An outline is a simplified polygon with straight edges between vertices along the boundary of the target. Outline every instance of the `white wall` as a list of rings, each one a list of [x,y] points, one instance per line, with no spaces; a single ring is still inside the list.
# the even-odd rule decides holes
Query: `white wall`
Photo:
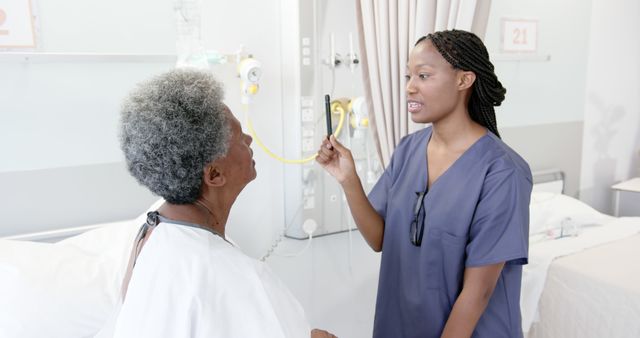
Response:
[[[567,0],[563,1],[545,0],[534,1],[518,0],[493,0],[485,37],[486,44],[495,67],[496,74],[507,90],[505,101],[496,110],[496,118],[504,141],[517,151],[529,164],[533,171],[554,169],[563,171],[566,176],[566,193],[574,197],[578,195],[582,149],[582,125],[584,117],[586,69],[591,6],[591,0]],[[521,20],[535,20],[537,24],[537,51],[519,54],[502,51],[503,32],[502,19]],[[534,39],[529,35],[528,40]]]
[[[498,128],[582,121],[584,116],[584,102],[585,74],[587,55],[587,46],[591,8],[591,0],[540,0],[536,1],[518,0],[492,0],[490,14],[485,39],[485,43],[494,61],[498,77],[507,90],[506,98],[502,105],[496,108]],[[502,34],[502,18],[538,20],[538,45],[536,55],[544,56],[549,55],[551,61],[532,61],[524,59],[520,61],[500,61]]]
[[[580,142],[581,152],[563,154],[579,165],[579,198],[603,212],[612,212],[612,195],[610,186],[616,182],[640,175],[640,116],[639,112],[640,76],[640,46],[636,34],[640,29],[640,5],[635,1],[574,0],[558,1],[493,0],[485,41],[491,54],[500,54],[500,18],[538,19],[538,54],[551,56],[548,62],[530,61],[495,61],[496,72],[507,89],[506,99],[502,106],[496,109],[499,128],[503,128],[553,124],[559,126],[564,123],[584,121],[582,141],[564,138],[554,138],[551,143]],[[557,156],[552,149],[539,148],[540,155],[547,153],[549,157]],[[538,136],[548,138],[548,133]]]
[[[593,0],[593,4],[589,42],[589,55],[587,72],[582,172],[580,198],[600,210],[606,212],[612,212],[612,195],[610,186],[616,182],[640,175],[640,41],[637,34],[640,30],[640,3],[636,1],[616,0]]]
[[[174,67],[174,63],[138,62],[113,62],[107,58],[105,62],[50,62],[46,60],[34,62],[0,62],[0,91],[3,103],[0,107],[0,173],[83,166],[121,162],[122,158],[117,139],[117,127],[120,102],[137,82]],[[123,0],[105,1],[56,0],[36,2],[41,44],[37,51],[51,53],[78,53],[175,54],[176,35],[172,0],[127,2]],[[281,80],[279,15],[280,3],[248,0],[235,2],[203,2],[203,37],[206,48],[232,53],[242,44],[265,64],[261,93],[256,99],[255,123],[263,133],[262,137],[277,150],[281,148]],[[282,166],[270,162],[262,152],[256,151],[259,177],[239,199],[232,213],[231,233],[254,233],[242,243],[256,256],[266,250],[272,237],[272,225],[282,223]],[[211,68],[220,80],[226,84],[226,100],[238,118],[244,121],[239,103],[239,86],[233,65]],[[237,20],[241,12],[245,21]],[[103,219],[96,214],[96,221]]]
[[[116,140],[117,113],[121,99],[134,83],[154,74],[172,68],[172,63],[122,63],[34,62],[28,63],[0,62],[0,95],[2,103],[0,110],[0,172],[18,171],[113,162],[120,161],[121,157]],[[174,53],[175,39],[170,1],[165,0],[165,7],[154,0],[140,0],[133,5],[124,0],[104,1],[57,0],[53,1],[33,1],[39,24],[39,51],[54,53]],[[145,18],[145,25],[138,24],[139,18]]]

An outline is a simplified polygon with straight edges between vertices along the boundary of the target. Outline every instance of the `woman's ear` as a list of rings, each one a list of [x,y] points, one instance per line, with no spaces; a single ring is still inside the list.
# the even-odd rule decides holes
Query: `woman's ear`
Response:
[[[218,187],[223,186],[226,182],[226,178],[223,173],[222,168],[214,163],[207,165],[204,169],[204,182],[207,186]]]
[[[461,71],[460,73],[459,71],[458,82],[458,89],[460,90],[464,90],[472,87],[472,86],[476,79],[476,75],[474,72],[470,71]]]

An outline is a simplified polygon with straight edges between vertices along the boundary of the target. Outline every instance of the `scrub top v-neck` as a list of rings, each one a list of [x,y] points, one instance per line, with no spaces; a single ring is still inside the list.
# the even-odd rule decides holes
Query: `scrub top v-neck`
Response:
[[[427,145],[433,128],[429,127],[404,137],[393,154],[391,162],[368,196],[370,201],[385,222],[382,253],[374,329],[374,337],[439,337],[462,287],[464,268],[506,262],[486,310],[476,325],[473,337],[521,337],[519,301],[522,265],[527,263],[528,245],[529,203],[532,185],[531,173],[528,164],[517,154],[492,133],[488,132],[467,149],[429,188],[422,202],[424,230],[421,246],[415,246],[410,239],[410,228],[418,193],[426,190],[428,175],[428,157],[425,161]]]

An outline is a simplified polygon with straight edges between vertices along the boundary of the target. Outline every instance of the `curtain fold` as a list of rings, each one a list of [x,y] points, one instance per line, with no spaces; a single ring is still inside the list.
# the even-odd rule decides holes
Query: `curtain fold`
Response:
[[[365,97],[370,117],[374,140],[379,157],[384,167],[389,163],[392,153],[401,138],[425,126],[413,123],[407,111],[404,80],[404,75],[409,52],[418,38],[432,32],[447,29],[461,29],[473,32],[483,39],[486,29],[491,0],[356,0],[356,11],[359,34],[359,46],[361,53],[362,69]]]

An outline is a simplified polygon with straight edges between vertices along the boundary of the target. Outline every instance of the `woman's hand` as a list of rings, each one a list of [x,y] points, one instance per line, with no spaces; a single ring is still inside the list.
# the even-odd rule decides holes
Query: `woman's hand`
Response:
[[[332,134],[329,140],[324,139],[322,145],[317,154],[316,161],[328,172],[337,179],[340,184],[350,181],[357,177],[355,166],[351,151],[338,142]]]
[[[331,136],[329,141],[324,140],[315,160],[327,171],[338,180],[344,192],[352,215],[358,228],[363,236],[374,251],[378,252],[382,250],[382,242],[384,231],[384,220],[376,211],[369,201],[356,172],[354,160],[350,151],[337,141],[334,136]]]
[[[338,337],[326,331],[318,329],[313,329],[311,332],[311,338],[336,338]]]

